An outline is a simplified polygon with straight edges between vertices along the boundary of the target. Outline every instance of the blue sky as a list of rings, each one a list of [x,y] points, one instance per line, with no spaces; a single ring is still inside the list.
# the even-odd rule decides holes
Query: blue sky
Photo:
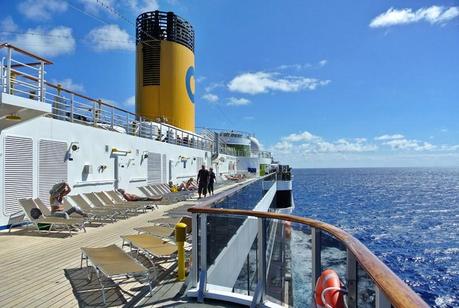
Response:
[[[132,111],[135,83],[134,24],[137,13],[158,8],[165,11],[173,11],[192,23],[196,32],[196,96],[197,125],[215,128],[231,128],[254,132],[267,150],[273,151],[276,157],[297,167],[416,166],[451,166],[459,163],[459,1],[264,1],[190,1],[178,0],[160,1],[128,0],[124,1],[102,0],[98,2],[115,9],[122,17],[113,15],[94,0],[74,0],[70,1],[44,0],[3,1],[0,13],[0,40],[12,42],[51,59],[55,64],[48,68],[48,78],[91,96],[106,99]]]

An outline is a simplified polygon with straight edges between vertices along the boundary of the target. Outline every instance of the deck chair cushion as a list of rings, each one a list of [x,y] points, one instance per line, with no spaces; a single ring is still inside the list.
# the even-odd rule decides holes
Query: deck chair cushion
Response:
[[[32,208],[30,211],[30,214],[33,219],[39,219],[42,215],[42,213],[40,209],[36,208]]]

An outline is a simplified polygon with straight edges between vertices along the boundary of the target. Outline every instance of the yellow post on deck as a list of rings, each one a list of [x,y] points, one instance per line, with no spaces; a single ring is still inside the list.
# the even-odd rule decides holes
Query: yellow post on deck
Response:
[[[180,281],[184,281],[185,279],[185,254],[184,245],[186,237],[186,233],[187,225],[184,223],[177,223],[175,229],[176,242],[177,246],[178,254],[178,269],[177,274],[179,282]]]

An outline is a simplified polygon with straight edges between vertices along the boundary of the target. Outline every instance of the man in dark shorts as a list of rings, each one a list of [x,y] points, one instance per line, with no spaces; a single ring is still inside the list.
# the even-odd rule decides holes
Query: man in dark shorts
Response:
[[[207,188],[209,176],[209,172],[210,171],[206,170],[205,165],[202,165],[201,171],[200,169],[197,176],[198,186],[198,195],[199,195],[198,199],[200,199],[202,194],[203,194],[205,198],[207,194]]]
[[[209,168],[209,176],[208,187],[208,191],[209,195],[214,195],[214,183],[216,180],[216,176],[214,172],[213,173],[213,168]]]

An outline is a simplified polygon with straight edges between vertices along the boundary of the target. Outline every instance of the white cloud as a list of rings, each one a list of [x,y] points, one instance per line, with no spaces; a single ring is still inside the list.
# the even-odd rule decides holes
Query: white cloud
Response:
[[[310,141],[314,139],[320,138],[312,134],[307,131],[304,131],[304,132],[296,134],[297,133],[293,133],[287,136],[282,138],[284,140],[290,142],[291,142]]]
[[[378,142],[372,142],[365,138],[340,138],[336,140],[329,140],[305,131],[284,136],[276,143],[268,148],[274,155],[283,162],[298,167],[383,167],[392,166],[396,167],[403,166],[450,166],[459,164],[459,144],[453,145],[436,145],[423,141],[398,138],[400,134],[391,135]]]
[[[207,93],[202,96],[202,100],[203,99],[209,102],[214,103],[218,102],[219,101],[219,97],[216,95],[211,93]]]
[[[374,138],[376,140],[380,140],[378,141],[384,140],[401,139],[405,138],[404,137],[404,135],[400,134],[395,134],[391,135],[385,134],[386,135],[382,135]]]
[[[144,12],[157,10],[159,9],[159,5],[157,1],[155,0],[128,0],[127,3],[131,9],[135,14],[140,14]]]
[[[127,98],[124,103],[125,105],[130,106],[135,106],[135,100],[136,102],[135,96],[130,96],[132,97]]]
[[[66,11],[68,6],[66,1],[54,0],[26,0],[19,3],[18,8],[19,12],[23,14],[27,18],[34,20],[41,21],[50,19],[54,13],[61,13]]]
[[[252,102],[249,100],[244,98],[240,98],[230,97],[229,99],[228,97],[228,101],[227,105],[230,106],[241,106],[250,104]]]
[[[436,149],[436,146],[435,146],[430,143],[416,140],[400,139],[395,139],[384,142],[383,144],[389,146],[394,150],[405,150],[424,151],[428,151]]]
[[[215,82],[211,83],[207,86],[205,87],[205,91],[208,92],[210,92],[218,88],[220,88],[225,87],[224,83],[220,82]]]
[[[277,77],[280,74],[263,72],[256,72],[254,73],[245,73],[237,76],[228,83],[228,87],[230,91],[244,93],[253,95],[272,91],[291,92],[296,92],[304,90],[315,90],[317,87],[326,85],[331,81],[327,80],[322,80],[298,76],[293,76]]]
[[[73,52],[75,48],[75,40],[72,34],[72,29],[64,26],[58,26],[48,31],[40,27],[32,29],[28,29],[26,32],[18,34],[11,38],[10,41],[13,44],[36,53],[42,56],[55,56],[63,54],[68,54]]]
[[[62,87],[62,88],[76,92],[85,92],[84,86],[82,84],[76,83],[71,79],[69,78],[64,79],[59,81],[57,80],[52,80],[52,83],[56,84],[60,84]]]
[[[293,153],[300,154],[336,153],[359,153],[376,151],[379,146],[368,143],[366,138],[358,138],[346,139],[342,138],[335,141],[328,141],[307,131],[299,133],[294,133],[284,137],[272,147],[272,151],[284,154]]]
[[[102,5],[98,3],[98,0],[79,0],[80,3],[82,3],[84,11],[91,14],[96,15],[101,11],[106,10]],[[99,0],[102,4],[109,7],[113,7],[114,5],[114,0],[105,0],[101,1]]]
[[[90,43],[93,49],[100,52],[104,51],[115,50],[124,50],[133,51],[135,48],[135,44],[126,31],[122,29],[117,25],[111,24],[92,29],[88,34],[86,38]]]
[[[196,78],[196,82],[199,83],[201,83],[207,79],[207,77],[205,76],[199,76]]]
[[[414,23],[423,21],[428,22],[431,24],[438,24],[445,23],[455,18],[459,17],[459,6],[454,7],[432,6],[427,8],[422,8],[414,11],[410,8],[398,9],[391,8],[376,17],[371,21],[369,26],[373,28],[387,27]]]
[[[0,23],[0,29],[3,31],[10,32],[14,32],[18,30],[18,27],[11,16],[7,16],[7,17],[3,19]]]
[[[290,142],[286,141],[280,141],[274,145],[273,148],[274,151],[286,154],[291,152],[293,146]]]
[[[276,70],[291,70],[291,69],[299,71],[300,70],[310,69],[315,68],[320,68],[324,66],[328,63],[328,60],[324,59],[323,59],[318,62],[314,64],[309,63],[299,64],[300,63],[292,64],[284,64],[277,67]]]

